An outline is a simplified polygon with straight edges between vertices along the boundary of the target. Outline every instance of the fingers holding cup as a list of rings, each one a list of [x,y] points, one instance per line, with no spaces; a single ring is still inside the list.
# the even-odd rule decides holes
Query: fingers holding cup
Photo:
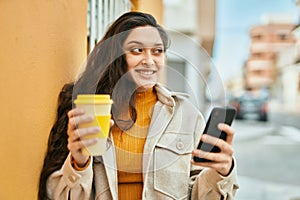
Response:
[[[78,95],[76,100],[74,102],[77,108],[84,110],[84,112],[92,116],[93,116],[93,120],[87,123],[79,123],[79,134],[82,141],[86,141],[93,138],[98,137],[97,142],[93,145],[83,142],[82,153],[86,155],[91,155],[95,156],[102,155],[106,149],[106,144],[110,129],[113,124],[111,120],[111,107],[112,101],[109,95],[102,95],[97,94],[93,95]],[[81,115],[80,120],[84,121]]]

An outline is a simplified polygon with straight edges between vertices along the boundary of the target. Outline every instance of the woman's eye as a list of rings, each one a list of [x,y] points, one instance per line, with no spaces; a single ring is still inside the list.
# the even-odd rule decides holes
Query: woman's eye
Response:
[[[143,51],[143,49],[141,48],[132,48],[130,51],[130,52],[135,53],[142,53]]]
[[[151,51],[155,54],[159,54],[163,53],[163,49],[161,48],[156,48]]]

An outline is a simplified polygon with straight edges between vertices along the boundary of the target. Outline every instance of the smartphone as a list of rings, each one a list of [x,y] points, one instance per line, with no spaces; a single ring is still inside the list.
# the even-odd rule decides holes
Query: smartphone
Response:
[[[203,134],[208,134],[215,137],[222,139],[226,141],[226,133],[218,129],[217,125],[220,123],[224,123],[229,125],[230,126],[235,118],[236,114],[236,110],[234,107],[228,106],[226,107],[214,107],[211,112],[207,121]],[[207,152],[220,152],[220,149],[216,146],[200,141],[197,148]],[[210,162],[210,160],[203,158],[199,158],[194,156],[194,158],[193,158],[195,162]]]

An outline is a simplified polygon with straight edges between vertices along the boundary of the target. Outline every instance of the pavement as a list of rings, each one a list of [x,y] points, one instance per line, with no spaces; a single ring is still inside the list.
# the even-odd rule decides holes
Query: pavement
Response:
[[[280,182],[272,182],[246,176],[238,175],[238,181],[240,188],[237,192],[235,200],[300,200],[300,179],[298,185],[287,184]],[[235,137],[235,142],[250,141],[255,141],[260,139],[258,138],[273,138],[283,137],[286,139],[283,141],[299,142],[300,145],[300,129],[292,126],[284,125],[279,125],[273,122],[242,121],[236,120],[232,125],[236,132]],[[246,134],[251,127],[255,127],[255,131],[251,132],[251,134]],[[267,141],[272,142],[276,142],[268,139]],[[280,139],[277,141],[281,142],[284,140]]]
[[[254,179],[249,177],[243,176],[238,176],[238,180],[240,188],[237,192],[236,195],[235,200],[300,200],[300,186],[296,186],[292,185],[276,183],[268,182],[262,180]]]
[[[283,103],[278,100],[274,99],[271,99],[268,103],[268,107],[271,112],[278,113],[287,114],[296,115],[300,115],[300,104],[298,103]]]
[[[273,126],[270,122],[261,122],[254,120],[245,120],[239,121],[241,120],[235,120],[232,125],[235,131],[235,134],[234,139],[236,142],[241,141],[248,140],[246,141],[252,140],[263,137],[264,136],[269,135],[276,131],[277,131],[277,127]],[[249,132],[249,128],[252,128],[250,127],[255,127],[255,131],[251,132],[251,134],[244,134]]]
[[[234,142],[236,143],[244,141],[254,141],[259,140],[262,138],[267,138],[266,141],[272,143],[280,143],[285,142],[285,145],[296,142],[300,144],[300,106],[296,107],[281,104],[275,101],[271,101],[269,104],[269,122],[259,122],[254,120],[244,121],[235,120],[232,125],[235,131],[235,135]],[[298,184],[291,184],[283,183],[279,181],[273,182],[251,177],[244,175],[239,175],[239,168],[238,171],[238,182],[240,187],[236,193],[235,200],[300,200],[300,179]],[[247,134],[249,128],[252,134]],[[251,130],[255,127],[255,132]]]
[[[300,122],[299,124],[300,118],[300,103],[294,104],[283,104],[275,100],[271,100],[268,105],[269,109],[270,119],[271,121],[276,122],[282,125],[293,126],[299,129],[300,129]]]

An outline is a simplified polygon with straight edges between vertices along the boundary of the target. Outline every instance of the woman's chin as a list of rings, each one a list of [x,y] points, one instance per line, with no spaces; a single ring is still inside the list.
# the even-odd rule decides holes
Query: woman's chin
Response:
[[[141,92],[149,90],[149,89],[153,88],[153,86],[157,83],[155,82],[150,82],[152,83],[137,84],[137,92]]]

